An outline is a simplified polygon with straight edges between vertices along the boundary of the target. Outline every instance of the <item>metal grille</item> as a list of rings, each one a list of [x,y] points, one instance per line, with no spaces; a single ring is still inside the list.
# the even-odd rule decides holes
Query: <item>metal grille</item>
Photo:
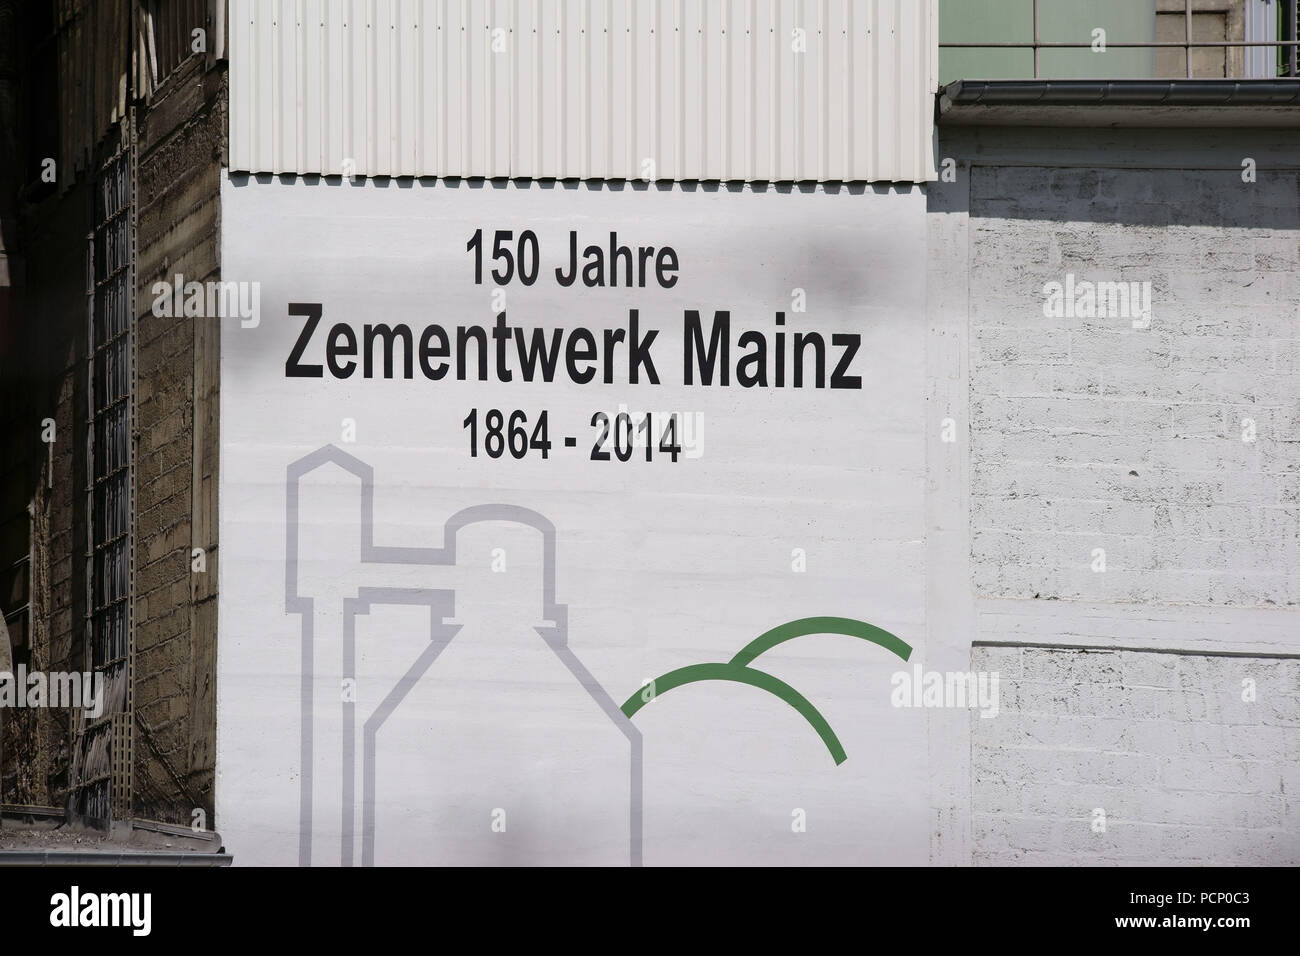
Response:
[[[132,541],[131,534],[133,351],[133,216],[130,151],[120,152],[103,165],[96,180],[94,222],[90,246],[90,414],[88,495],[89,521],[89,661],[92,669],[103,677],[104,709],[96,718],[84,717],[77,749],[77,810],[84,815],[104,819],[127,814],[130,800],[129,727]]]
[[[97,192],[97,224],[94,231],[93,382],[93,531],[94,580],[92,608],[92,645],[95,668],[112,666],[126,657],[129,578],[131,335],[131,251],[129,162],[124,154],[110,162],[100,177]]]

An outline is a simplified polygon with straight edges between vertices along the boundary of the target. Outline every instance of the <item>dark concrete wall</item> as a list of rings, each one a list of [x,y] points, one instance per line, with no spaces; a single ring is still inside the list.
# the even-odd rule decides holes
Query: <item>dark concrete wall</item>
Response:
[[[128,736],[114,740],[129,753],[130,816],[190,824],[197,808],[212,822],[215,728],[217,401],[218,342],[216,321],[153,317],[151,286],[177,273],[196,281],[218,277],[219,183],[225,140],[225,64],[192,55],[148,92],[127,89],[130,115],[111,109],[78,113],[26,152],[93,158],[120,134],[134,137],[136,327],[134,331],[133,656]],[[31,627],[14,633],[14,662],[45,671],[86,670],[87,550],[88,299],[86,289],[87,236],[91,228],[94,162],[59,162],[57,183],[35,184],[31,164],[21,157],[0,169],[0,193],[12,200],[1,220],[6,271],[0,328],[0,563],[7,567],[31,549],[31,570],[20,569],[22,593],[11,593],[14,575],[0,581],[0,610],[9,611],[31,591]],[[0,803],[67,807],[74,784],[72,711],[58,707],[0,714],[4,743],[0,765]],[[41,63],[59,63],[51,103],[68,103],[85,80],[63,53],[89,36],[89,20],[34,17],[27,49],[53,29],[55,38],[15,66],[24,103],[45,81]],[[110,17],[92,42],[125,50],[129,18]],[[52,447],[41,441],[41,422],[53,418],[57,432]],[[17,142],[36,141],[29,117],[15,129]],[[205,571],[191,571],[193,548],[205,548]]]
[[[83,183],[25,210],[23,232],[26,265],[19,309],[18,333],[3,360],[6,420],[0,423],[0,459],[15,464],[4,472],[0,519],[12,528],[28,519],[27,504],[33,504],[31,630],[22,646],[15,647],[15,663],[37,671],[83,669],[86,551],[85,497],[87,399],[85,370],[87,301],[84,284],[88,189]],[[5,712],[4,802],[61,806],[67,795],[71,735],[68,710],[47,708]],[[54,419],[54,443],[42,442],[42,420]]]
[[[136,540],[134,705],[135,709],[134,808],[136,816],[189,824],[196,808],[212,821],[214,764],[217,544],[216,538],[218,325],[215,319],[157,317],[152,314],[153,284],[181,274],[186,282],[219,278],[219,211],[220,165],[226,130],[224,70],[207,72],[202,57],[192,57],[160,87],[139,124],[137,260],[137,430],[134,525]],[[203,571],[195,571],[194,549],[202,549]]]

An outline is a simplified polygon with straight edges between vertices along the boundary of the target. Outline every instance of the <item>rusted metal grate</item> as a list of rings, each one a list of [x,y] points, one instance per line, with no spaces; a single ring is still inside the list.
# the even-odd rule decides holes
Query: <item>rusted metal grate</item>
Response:
[[[104,710],[93,718],[83,713],[78,724],[74,753],[74,809],[81,815],[102,820],[129,816],[131,801],[131,609],[133,554],[131,526],[134,395],[134,221],[132,152],[128,143],[101,166],[95,180],[94,218],[89,245],[89,405],[87,497],[88,521],[88,571],[87,660],[92,671],[103,679]]]

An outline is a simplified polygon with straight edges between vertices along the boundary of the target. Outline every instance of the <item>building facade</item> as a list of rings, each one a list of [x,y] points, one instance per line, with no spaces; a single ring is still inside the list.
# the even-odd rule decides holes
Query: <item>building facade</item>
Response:
[[[103,699],[5,707],[0,726],[0,802],[10,814],[59,811],[97,825],[140,819],[218,830],[238,863],[1181,863],[1296,864],[1300,854],[1300,145],[1295,3],[1252,0],[1078,6],[1039,2],[341,2],[107,2],[0,4],[4,195],[0,197],[0,598],[15,670],[82,675]]]

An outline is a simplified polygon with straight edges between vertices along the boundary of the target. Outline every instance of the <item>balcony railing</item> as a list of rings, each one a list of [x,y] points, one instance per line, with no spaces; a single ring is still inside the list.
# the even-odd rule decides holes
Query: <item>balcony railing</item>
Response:
[[[1192,0],[1185,0],[1183,13],[1184,25],[1184,39],[1176,41],[1106,41],[1102,49],[1182,49],[1187,78],[1206,78],[1194,71],[1192,51],[1203,49],[1250,49],[1271,48],[1279,51],[1275,72],[1270,72],[1267,77],[1300,79],[1298,64],[1300,42],[1297,38],[1297,6],[1300,0],[1275,0],[1280,6],[1279,38],[1266,40],[1197,40],[1193,34],[1194,15],[1220,11],[1206,11],[1203,7],[1194,9]],[[1003,41],[940,42],[939,49],[993,50],[1033,50],[1033,78],[1058,78],[1044,75],[1042,65],[1042,51],[1047,50],[1087,50],[1096,48],[1093,40],[1063,41],[1043,39],[1041,0],[1033,0],[1033,40],[1026,42]],[[1176,10],[1155,10],[1157,14],[1178,14]],[[1225,77],[1230,74],[1225,56]],[[1250,75],[1263,78],[1265,74],[1259,72]]]

